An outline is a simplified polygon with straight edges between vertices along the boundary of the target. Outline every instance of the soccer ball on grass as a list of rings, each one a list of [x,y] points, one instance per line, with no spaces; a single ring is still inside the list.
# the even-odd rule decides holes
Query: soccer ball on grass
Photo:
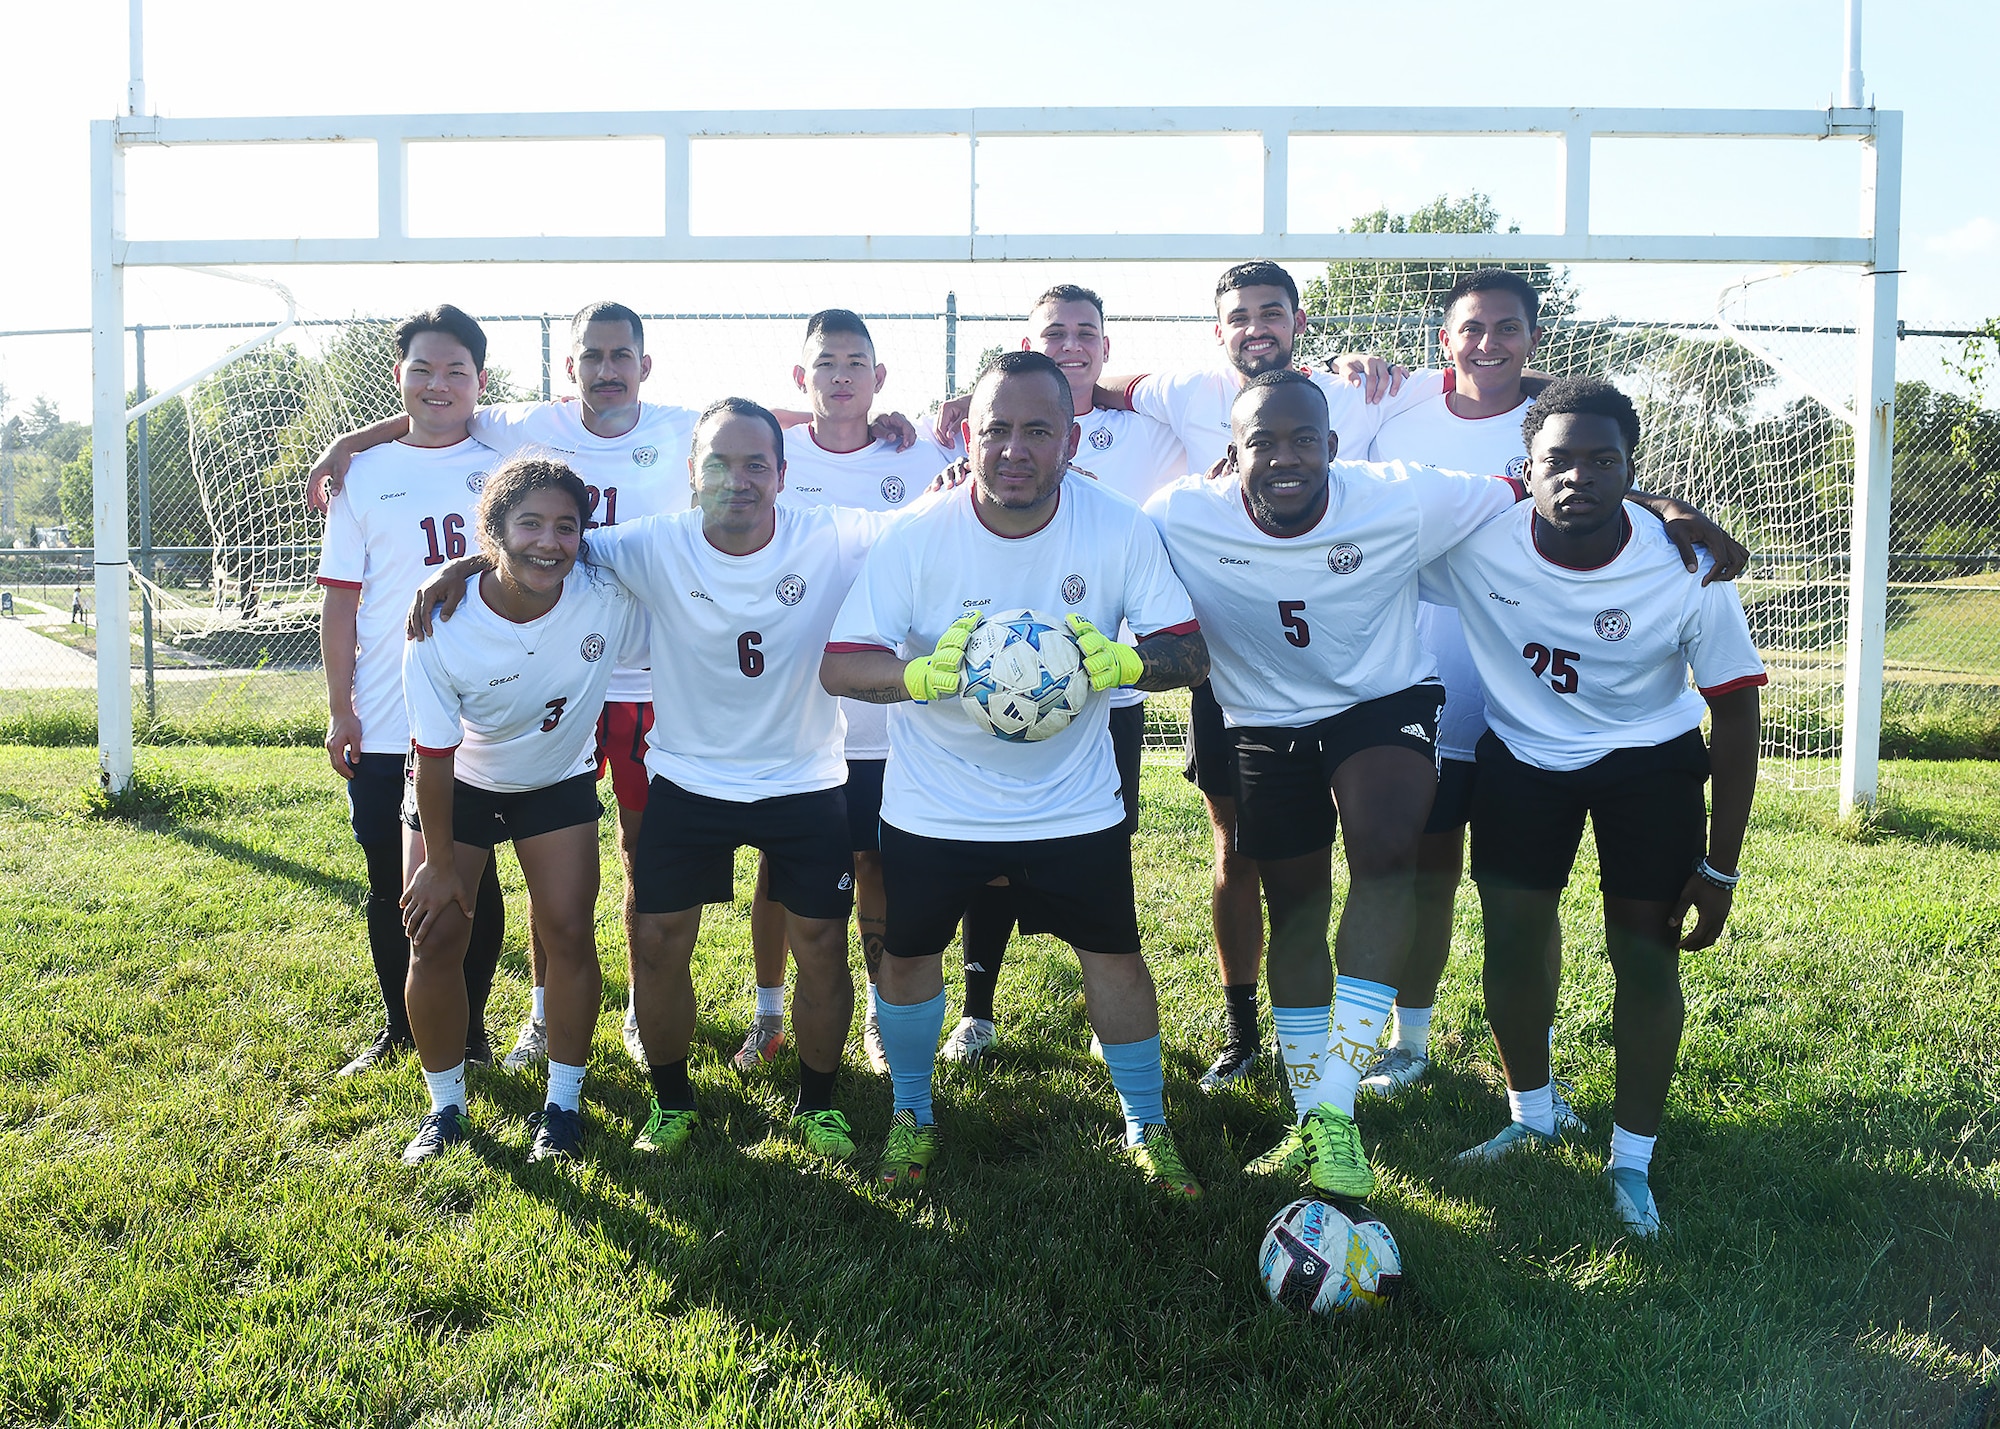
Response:
[[[1028,609],[1001,612],[982,621],[966,641],[960,697],[964,710],[976,725],[996,737],[1011,742],[1033,742],[1048,738],[1064,729],[1083,708],[1092,688],[1076,640],[1062,624]]]
[[[1399,1251],[1388,1229],[1368,1207],[1349,1201],[1342,1207],[1306,1197],[1283,1208],[1269,1222],[1259,1255],[1259,1274],[1272,1300],[1286,1308],[1324,1314],[1353,1313],[1385,1305],[1400,1288],[1401,1266]]]

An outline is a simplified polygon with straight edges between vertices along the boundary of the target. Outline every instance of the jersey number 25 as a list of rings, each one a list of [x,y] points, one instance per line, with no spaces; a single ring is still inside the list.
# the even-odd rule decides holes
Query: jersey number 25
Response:
[[[1532,662],[1534,675],[1539,678],[1547,674],[1550,687],[1557,694],[1573,694],[1577,692],[1579,676],[1575,663],[1582,658],[1580,653],[1531,642],[1523,647],[1521,654]]]

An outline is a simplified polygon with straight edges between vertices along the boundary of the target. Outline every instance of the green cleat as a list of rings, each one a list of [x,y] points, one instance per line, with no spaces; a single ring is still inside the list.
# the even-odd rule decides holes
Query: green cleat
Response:
[[[1301,1128],[1296,1124],[1287,1128],[1280,1140],[1272,1149],[1248,1163],[1244,1169],[1248,1175],[1287,1175],[1296,1176],[1304,1172],[1307,1162],[1307,1152]]]
[[[836,1109],[797,1113],[791,1120],[790,1126],[810,1151],[833,1162],[846,1161],[854,1156],[856,1149],[850,1125],[844,1115]]]
[[[701,1120],[695,1109],[665,1109],[654,1099],[651,1104],[649,1117],[632,1146],[635,1151],[663,1156],[677,1153],[685,1147]]]
[[[1142,1127],[1141,1141],[1126,1148],[1126,1155],[1148,1176],[1152,1183],[1181,1198],[1198,1200],[1202,1194],[1201,1184],[1185,1166],[1169,1129],[1163,1124],[1153,1123]]]
[[[1324,1104],[1311,1111],[1299,1127],[1305,1151],[1305,1170],[1314,1188],[1336,1196],[1359,1199],[1374,1193],[1377,1179],[1366,1157],[1353,1117]]]
[[[918,1126],[912,1112],[904,1110],[894,1114],[883,1156],[877,1168],[876,1185],[889,1192],[920,1188],[941,1142],[936,1123]]]

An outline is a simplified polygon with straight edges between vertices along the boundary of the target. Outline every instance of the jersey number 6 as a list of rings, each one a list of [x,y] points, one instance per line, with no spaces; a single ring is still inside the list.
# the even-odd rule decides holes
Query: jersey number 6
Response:
[[[1551,689],[1558,694],[1575,694],[1578,688],[1578,670],[1572,662],[1582,659],[1580,652],[1552,648],[1536,643],[1529,643],[1522,648],[1522,655],[1533,663],[1533,671],[1538,678],[1547,673]]]
[[[1306,602],[1294,600],[1280,601],[1277,605],[1280,623],[1285,629],[1285,639],[1296,648],[1306,648],[1310,641],[1310,629],[1302,614],[1306,607]]]
[[[740,635],[737,643],[740,669],[745,676],[753,678],[761,675],[765,667],[765,656],[758,647],[762,639],[760,632],[750,631]]]

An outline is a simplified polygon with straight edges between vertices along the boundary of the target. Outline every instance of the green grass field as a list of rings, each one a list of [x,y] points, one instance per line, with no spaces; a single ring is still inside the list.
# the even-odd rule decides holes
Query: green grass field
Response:
[[[1898,764],[1880,817],[1839,828],[1824,796],[1765,795],[1754,820],[1737,914],[1722,947],[1687,962],[1688,1034],[1653,1176],[1674,1235],[1657,1246],[1620,1240],[1596,1179],[1610,1128],[1610,984],[1584,866],[1573,885],[1557,1057],[1594,1132],[1580,1144],[1504,1167],[1455,1170],[1450,1154],[1498,1129],[1506,1113],[1479,997],[1471,890],[1439,1015],[1441,1072],[1403,1104],[1364,1106],[1363,1133],[1387,1186],[1375,1203],[1402,1243],[1409,1293],[1388,1313],[1340,1323],[1293,1318],[1265,1302],[1252,1263],[1265,1218],[1294,1193],[1233,1171],[1280,1130],[1270,1085],[1208,1101],[1193,1086],[1220,1023],[1206,934],[1206,835],[1195,798],[1170,770],[1149,768],[1140,849],[1142,915],[1165,1011],[1170,1116],[1211,1195],[1198,1205],[1164,1205],[1114,1156],[1116,1104],[1088,1041],[1074,964],[1042,939],[1017,947],[1000,992],[1005,1046],[986,1069],[941,1081],[946,1148],[922,1199],[889,1203],[784,1140],[787,1074],[740,1083],[725,1065],[751,1009],[745,909],[713,910],[696,966],[703,1007],[694,1078],[712,1129],[688,1160],[653,1168],[626,1149],[646,1093],[617,1042],[624,981],[611,902],[601,908],[607,999],[586,1099],[587,1157],[573,1168],[526,1165],[524,1123],[541,1083],[475,1069],[476,1145],[416,1174],[395,1159],[424,1103],[415,1063],[345,1084],[329,1073],[374,1027],[361,927],[361,864],[319,752],[212,747],[144,753],[136,818],[90,812],[88,749],[0,748],[0,1109],[0,1423],[55,1425],[700,1425],[1951,1424],[2000,1345],[2000,765]],[[851,1051],[841,1094],[868,1148],[886,1129],[889,1094]],[[492,1025],[503,1039],[526,1002],[518,876]]]

